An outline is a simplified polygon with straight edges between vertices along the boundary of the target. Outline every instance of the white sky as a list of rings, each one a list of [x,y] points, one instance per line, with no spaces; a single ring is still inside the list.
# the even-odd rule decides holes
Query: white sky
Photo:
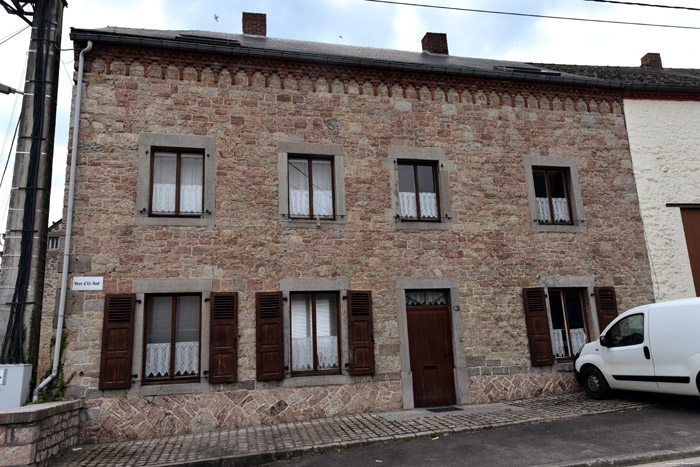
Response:
[[[69,27],[94,28],[109,26],[157,29],[193,29],[240,33],[242,11],[267,13],[267,36],[303,40],[416,51],[421,51],[420,41],[426,31],[447,33],[450,55],[534,62],[626,66],[639,66],[641,57],[648,52],[659,52],[666,68],[700,68],[700,30],[692,30],[590,23],[520,17],[373,3],[362,0],[128,0],[68,0],[68,7],[64,10],[63,49],[72,49]],[[415,3],[524,13],[700,27],[700,11],[616,5],[583,0],[411,0]],[[63,68],[60,77],[50,216],[50,222],[61,219],[72,88],[73,52],[69,50],[62,53]],[[0,95],[0,174],[10,153],[10,164],[0,190],[0,228],[4,230],[14,156],[9,147],[22,103],[17,95]],[[29,29],[0,45],[0,83],[22,90],[26,52],[29,42]],[[0,42],[26,25],[23,21],[6,13],[0,7]],[[698,0],[643,0],[658,5],[700,7]]]

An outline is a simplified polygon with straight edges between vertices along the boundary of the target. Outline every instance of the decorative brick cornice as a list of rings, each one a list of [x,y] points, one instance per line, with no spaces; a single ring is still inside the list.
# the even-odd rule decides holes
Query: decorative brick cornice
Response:
[[[205,69],[210,71],[213,84],[220,82],[221,72],[225,70],[231,75],[231,84],[235,84],[235,78],[238,72],[246,73],[248,86],[253,86],[255,73],[260,73],[264,79],[264,86],[269,86],[271,76],[276,75],[282,89],[301,89],[302,78],[309,78],[314,92],[324,91],[333,93],[333,82],[340,81],[343,91],[347,95],[351,81],[358,83],[360,95],[365,93],[365,85],[371,85],[373,96],[378,96],[380,87],[385,85],[388,96],[392,97],[394,87],[401,88],[401,98],[421,100],[421,89],[427,89],[431,100],[448,100],[449,92],[456,92],[460,103],[466,100],[474,104],[479,91],[484,92],[487,105],[515,106],[519,97],[525,107],[546,108],[553,110],[567,110],[567,99],[570,99],[574,110],[579,111],[607,113],[623,113],[623,92],[619,90],[563,84],[465,76],[456,74],[392,70],[366,67],[311,63],[302,61],[228,56],[206,53],[201,54],[149,48],[107,46],[97,50],[88,57],[90,64],[87,71],[108,74],[114,73],[116,61],[124,64],[123,74],[128,76],[135,62],[144,66],[143,77],[166,79],[168,66],[177,67],[179,80],[186,80],[185,68],[195,70],[196,81],[202,81]],[[96,67],[95,63],[100,58],[105,66]],[[319,86],[319,81],[325,81],[325,85]]]

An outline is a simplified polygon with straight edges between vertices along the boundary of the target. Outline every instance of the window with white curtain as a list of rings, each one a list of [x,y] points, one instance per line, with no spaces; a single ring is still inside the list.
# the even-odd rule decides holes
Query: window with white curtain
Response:
[[[162,150],[153,151],[152,185],[151,194],[151,215],[170,216],[190,216],[201,215],[203,211],[204,157],[202,153]]]
[[[292,293],[290,310],[291,316],[291,360],[293,373],[339,372],[338,305],[338,293],[316,292],[318,293]]]
[[[399,195],[399,202],[400,216],[402,220],[440,221],[439,200],[437,186],[437,176],[435,163],[400,161],[398,165]]]
[[[200,350],[201,294],[187,294],[185,295],[152,295],[146,297],[146,340],[144,358],[144,376],[146,380],[156,380],[160,382],[177,379],[198,377],[199,373],[199,354]]]
[[[330,219],[335,219],[333,176],[333,163],[331,159],[325,158],[313,158],[289,155],[288,164],[289,210],[289,218]]]
[[[537,219],[540,223],[547,224],[572,224],[572,219],[570,205],[568,181],[567,173],[564,169],[556,168],[533,168],[533,178],[537,208]]]
[[[569,358],[578,353],[587,341],[586,322],[582,289],[548,289],[549,309],[552,328],[552,344],[554,356],[558,358]]]

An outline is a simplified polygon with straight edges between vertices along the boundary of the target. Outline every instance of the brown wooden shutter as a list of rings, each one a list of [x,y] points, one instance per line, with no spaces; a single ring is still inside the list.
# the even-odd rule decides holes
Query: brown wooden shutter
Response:
[[[99,384],[99,389],[103,390],[110,389],[127,389],[131,387],[132,354],[133,346],[135,299],[134,294],[107,294],[105,299]]]
[[[350,365],[349,370],[349,375],[369,375],[374,374],[375,361],[374,360],[374,343],[372,313],[372,300],[370,291],[348,291],[348,328]]]
[[[238,293],[211,293],[210,320],[210,338],[209,383],[229,383],[237,381],[237,374],[238,306]]]
[[[282,292],[261,292],[256,294],[256,326],[257,348],[257,381],[284,379],[284,352]]]
[[[600,332],[602,332],[608,324],[618,316],[618,311],[615,291],[614,287],[595,287],[594,289],[596,304]]]
[[[527,288],[523,290],[523,295],[525,312],[532,366],[543,366],[552,365],[554,361],[548,315],[547,316],[544,288]]]

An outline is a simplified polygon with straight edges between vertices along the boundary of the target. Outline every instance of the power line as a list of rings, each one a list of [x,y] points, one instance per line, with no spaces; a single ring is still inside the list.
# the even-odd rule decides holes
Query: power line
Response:
[[[18,120],[15,131],[13,135],[12,141],[10,145],[8,156],[6,162],[2,175],[2,177],[0,177],[0,187],[2,187],[4,180],[5,175],[11,158],[12,153],[12,149],[14,145],[16,137],[18,132],[19,126],[21,119],[18,119]]]
[[[365,0],[363,1],[405,6],[409,6],[429,8],[469,12],[495,14],[548,19],[554,19],[584,22],[642,26],[669,28],[700,30],[700,27],[676,25],[658,24],[634,22],[630,22],[584,18],[543,15],[498,11],[488,10],[472,9],[435,5],[430,5],[389,0]]]
[[[654,4],[631,2],[612,0],[585,0],[583,1],[595,2],[616,4],[634,6],[654,7],[659,8],[675,9],[695,11],[700,11],[700,8],[687,7],[683,6],[675,6]]]
[[[4,44],[6,42],[19,34],[30,27],[31,26],[26,26],[0,40],[0,45]]]

